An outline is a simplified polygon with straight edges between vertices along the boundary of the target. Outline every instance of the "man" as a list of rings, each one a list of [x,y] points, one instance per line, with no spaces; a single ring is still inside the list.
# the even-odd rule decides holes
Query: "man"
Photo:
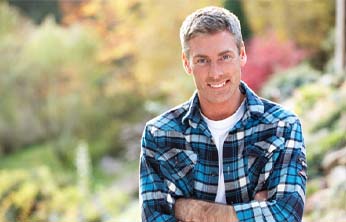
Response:
[[[241,69],[246,63],[247,59],[239,22],[236,16],[227,10],[219,7],[208,7],[199,10],[188,16],[181,26],[180,33],[183,65],[187,73],[193,76],[197,91],[190,100],[148,122],[143,133],[140,163],[140,200],[142,211],[142,221],[204,221],[208,222],[249,221],[301,221],[305,198],[306,170],[305,151],[300,122],[296,116],[279,105],[258,97],[241,79]]]

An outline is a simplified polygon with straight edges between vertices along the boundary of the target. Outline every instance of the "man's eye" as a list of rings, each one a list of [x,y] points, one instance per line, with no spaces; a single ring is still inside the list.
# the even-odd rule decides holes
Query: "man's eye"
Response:
[[[207,59],[204,58],[200,58],[196,60],[196,63],[199,64],[206,64],[208,62]]]
[[[232,59],[233,58],[229,55],[223,55],[222,58],[224,61],[228,61]]]

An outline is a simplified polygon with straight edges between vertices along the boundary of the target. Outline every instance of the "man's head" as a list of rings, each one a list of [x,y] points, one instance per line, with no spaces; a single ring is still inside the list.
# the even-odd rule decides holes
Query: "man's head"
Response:
[[[206,114],[208,109],[216,110],[216,105],[230,110],[229,107],[237,108],[241,99],[241,93],[239,89],[241,78],[241,68],[246,64],[247,58],[244,45],[242,39],[239,20],[228,10],[216,7],[208,7],[199,10],[188,16],[182,25],[180,35],[183,48],[182,58],[184,67],[187,73],[193,76],[198,93],[200,103],[203,113]]]
[[[239,53],[242,46],[243,46],[243,42],[240,23],[237,17],[232,13],[226,9],[214,6],[210,6],[198,10],[193,13],[186,18],[183,23],[180,29],[180,38],[183,51],[186,56],[189,57],[189,46],[188,42],[193,38],[198,35],[203,34],[213,34],[218,32],[227,30],[232,34],[236,41],[236,43]]]

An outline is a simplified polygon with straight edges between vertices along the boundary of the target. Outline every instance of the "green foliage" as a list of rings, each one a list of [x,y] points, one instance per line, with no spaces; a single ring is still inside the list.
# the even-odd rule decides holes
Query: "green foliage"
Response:
[[[26,144],[31,144],[44,138],[48,138],[59,133],[64,129],[71,130],[76,127],[78,119],[74,113],[78,115],[78,109],[84,106],[87,94],[83,94],[81,85],[76,86],[76,81],[87,80],[87,74],[92,72],[86,72],[85,66],[91,70],[101,70],[97,72],[103,71],[93,60],[92,56],[82,57],[80,55],[86,53],[95,54],[97,48],[95,44],[95,39],[89,35],[89,42],[85,41],[85,36],[89,32],[80,28],[65,30],[56,26],[52,21],[47,20],[47,22],[36,30],[32,30],[32,26],[27,26],[21,27],[26,30],[25,35],[16,32],[12,33],[14,40],[5,42],[0,49],[2,56],[4,62],[0,64],[1,76],[1,93],[4,98],[0,103],[5,109],[0,112],[0,129],[2,140],[7,142],[2,144],[3,152],[10,152]],[[91,84],[85,83],[83,90],[92,92]],[[87,47],[78,47],[78,42],[84,43]],[[13,52],[11,54],[4,53],[7,51]],[[15,30],[22,28],[18,25]],[[84,48],[93,48],[87,51]],[[69,37],[74,35],[73,40]],[[80,58],[77,62],[75,58]],[[88,58],[89,61],[82,60]]]
[[[321,166],[322,161],[324,157],[328,152],[339,149],[345,146],[346,146],[346,130],[338,130],[340,129],[329,132],[325,136],[321,136],[318,140],[311,142],[307,145],[308,149],[307,156],[307,160],[309,168],[309,176],[312,178],[322,175],[323,173]]]
[[[339,99],[344,97],[345,84],[339,83],[339,86],[333,85],[333,82],[327,83],[328,76],[324,76],[324,78],[314,83],[306,85],[300,88],[295,95],[295,102],[296,110],[300,113],[304,124],[307,140],[307,156],[309,168],[309,173],[310,177],[314,177],[322,175],[321,163],[325,155],[329,152],[346,146],[345,103]]]
[[[323,172],[321,164],[323,159],[328,152],[342,148],[346,146],[346,105],[344,101],[346,94],[346,82],[344,77],[334,74],[323,74],[313,69],[308,64],[302,64],[294,68],[285,72],[274,75],[266,85],[262,92],[263,97],[279,100],[284,106],[288,106],[298,114],[302,122],[306,148],[309,178],[314,178],[322,176]],[[312,187],[309,193],[313,193],[315,188]]]
[[[28,16],[36,22],[34,23],[39,23],[43,21],[47,15],[53,15],[57,21],[61,19],[61,14],[59,9],[58,0],[51,0],[47,1],[37,0],[24,1],[12,0],[8,0],[9,3],[14,6],[18,7],[24,13]]]
[[[125,205],[130,199],[130,194],[118,187],[114,186],[113,187],[94,190],[85,189],[85,179],[83,175],[89,177],[87,173],[83,172],[83,166],[78,167],[81,175],[77,177],[77,181],[73,181],[66,183],[62,183],[57,181],[54,175],[48,168],[42,166],[29,169],[15,170],[0,170],[0,208],[0,219],[4,222],[20,221],[41,222],[49,221],[54,218],[55,220],[65,222],[82,220],[86,222],[90,222],[101,221],[106,219],[110,220],[117,221]],[[139,211],[135,210],[132,216],[138,217]],[[79,164],[83,165],[79,160]]]
[[[248,19],[249,24],[254,35],[263,35],[269,30],[274,31],[282,40],[292,40],[301,48],[305,49],[309,52],[310,62],[313,66],[320,70],[324,68],[331,55],[324,47],[324,43],[326,36],[330,33],[335,21],[335,1],[325,0],[305,1],[307,0],[300,1],[294,0],[290,1],[282,0],[268,0],[264,1],[243,1],[243,5]]]
[[[38,168],[30,171],[20,170],[0,171],[0,180],[7,182],[1,184],[0,191],[1,198],[0,205],[0,218],[10,221],[46,221],[50,218],[54,217],[60,221],[77,221],[83,217],[86,221],[100,221],[102,216],[101,212],[104,211],[114,216],[119,212],[121,201],[126,201],[126,195],[119,192],[114,192],[105,199],[105,193],[101,192],[94,195],[102,197],[101,203],[105,202],[107,204],[103,209],[103,205],[97,212],[95,204],[91,198],[84,197],[78,187],[72,184],[62,186],[56,183],[50,171],[46,168]],[[113,204],[113,210],[108,212],[108,204]]]
[[[0,23],[5,25],[1,26],[0,39],[0,53],[2,57],[0,64],[0,94],[3,98],[0,103],[0,155],[14,152],[29,145],[49,141],[59,160],[67,166],[72,167],[74,159],[72,154],[79,140],[83,139],[93,146],[90,146],[91,160],[96,161],[104,155],[119,155],[125,148],[119,135],[123,124],[137,121],[145,115],[143,97],[135,92],[123,90],[119,86],[125,85],[121,75],[113,64],[104,64],[99,61],[99,55],[101,51],[102,39],[89,27],[76,24],[69,27],[58,26],[52,19],[47,19],[39,26],[35,26],[29,23],[17,22],[21,17],[12,9],[1,3],[0,8],[1,14]],[[109,79],[117,83],[111,85]],[[110,86],[114,89],[110,93]]]
[[[322,42],[332,26],[334,22],[334,2],[327,0],[303,1],[268,0],[264,1],[249,1],[244,4],[245,11],[248,17],[250,26],[254,34],[264,34],[268,29],[272,29],[284,39],[290,39],[302,46],[313,51],[319,50],[321,43]],[[311,33],[315,33],[312,38]]]
[[[18,25],[21,19],[19,14],[16,10],[11,8],[5,3],[0,1],[0,38],[2,38],[13,31]]]
[[[312,178],[323,175],[323,172],[321,164],[324,157],[329,152],[342,148],[346,146],[346,124],[345,120],[346,116],[346,105],[343,98],[346,96],[346,85],[344,79],[335,75],[325,75],[317,81],[304,85],[297,89],[290,100],[295,104],[295,109],[300,116],[302,120],[305,134],[307,151],[307,157],[309,169],[309,177]]]
[[[315,133],[319,131],[320,130],[326,129],[331,130],[335,130],[336,127],[338,127],[338,124],[343,114],[346,114],[345,109],[346,111],[346,104],[344,103],[342,104],[340,104],[335,110],[330,112],[327,116],[321,119],[312,126],[311,131],[313,133]]]
[[[265,98],[271,98],[276,99],[285,100],[292,96],[295,90],[296,89],[309,83],[315,82],[321,75],[321,73],[310,66],[306,63],[301,64],[288,70],[282,72],[276,73],[272,76],[266,84],[261,93]],[[308,97],[316,91],[314,90],[309,90],[309,86],[306,93]],[[306,100],[304,96],[304,103]]]
[[[319,150],[320,150],[323,152],[331,150],[331,148],[336,149],[343,148],[341,147],[346,146],[346,131],[342,130],[337,130],[333,131],[327,136],[321,139],[320,143],[319,147],[320,146]]]
[[[242,34],[244,42],[245,41],[251,37],[251,31],[249,27],[246,15],[245,15],[243,7],[242,2],[241,0],[225,0],[224,3],[224,7],[228,9],[236,15],[237,15],[238,18],[240,22],[241,26]]]
[[[166,97],[165,102],[171,105],[181,103],[190,97],[195,88],[191,76],[186,75],[181,62],[181,48],[179,38],[179,29],[182,22],[185,17],[197,9],[203,7],[210,5],[221,5],[221,1],[204,0],[187,2],[180,0],[178,1],[145,1],[141,8],[142,16],[140,21],[132,21],[130,27],[137,27],[134,39],[134,44],[135,48],[134,53],[136,59],[134,65],[133,74],[136,80],[137,86],[141,92],[151,98],[157,98],[157,95],[164,95],[159,98]],[[164,11],[165,16],[161,16]]]
[[[315,104],[320,100],[325,98],[330,94],[332,93],[332,89],[320,82],[309,84],[303,86],[297,90],[296,103],[296,109],[295,109],[298,114],[302,114],[302,113],[312,109]],[[323,90],[320,89],[325,89]]]
[[[322,178],[316,178],[314,179],[309,179],[306,189],[306,196],[308,196],[308,197],[319,191],[321,188],[321,181],[320,179]],[[309,173],[310,175],[310,172]]]

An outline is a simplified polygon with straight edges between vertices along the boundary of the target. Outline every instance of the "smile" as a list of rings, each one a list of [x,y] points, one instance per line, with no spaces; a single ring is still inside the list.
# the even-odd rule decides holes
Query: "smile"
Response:
[[[226,83],[229,81],[227,80],[218,84],[207,84],[212,88],[221,88],[226,85]]]

